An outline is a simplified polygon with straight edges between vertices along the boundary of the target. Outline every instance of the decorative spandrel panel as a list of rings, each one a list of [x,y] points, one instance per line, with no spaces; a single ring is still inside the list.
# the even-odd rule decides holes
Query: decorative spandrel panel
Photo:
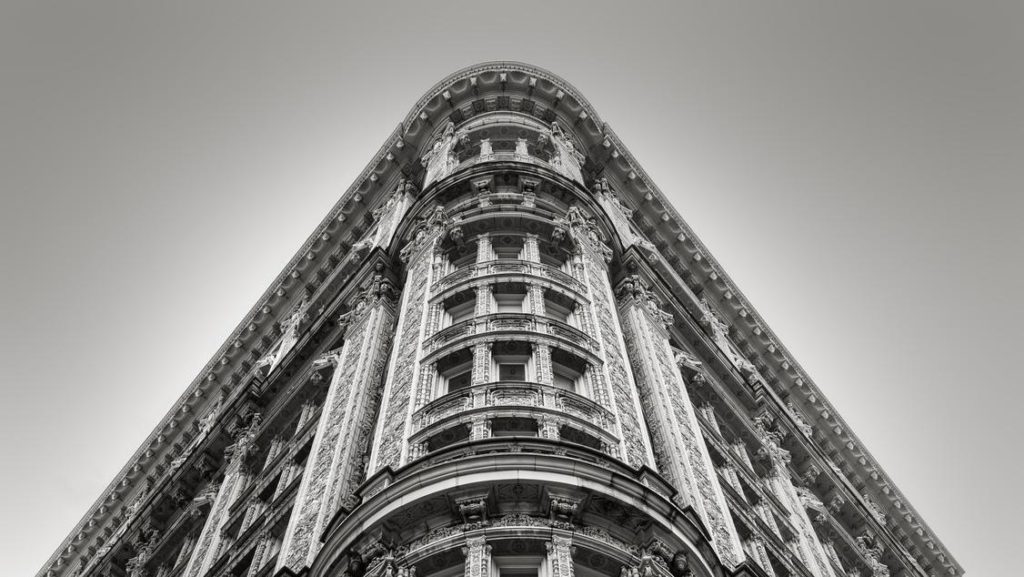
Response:
[[[638,276],[631,276],[622,283],[619,292],[623,334],[649,424],[661,447],[656,452],[659,468],[666,473],[676,487],[687,496],[689,501],[711,530],[713,545],[725,564],[733,568],[743,559],[742,548],[711,459],[700,430],[699,424],[667,336],[665,324],[671,317],[658,308],[653,296]]]
[[[332,352],[320,361],[333,364],[334,368],[324,407],[311,450],[310,461],[306,468],[286,533],[278,565],[296,571],[310,563],[319,549],[319,536],[326,524],[341,506],[341,501],[351,494],[363,478],[362,461],[368,447],[373,418],[380,400],[381,381],[393,333],[394,315],[389,286],[384,280],[376,279],[364,298],[343,322],[349,322],[341,350]]]

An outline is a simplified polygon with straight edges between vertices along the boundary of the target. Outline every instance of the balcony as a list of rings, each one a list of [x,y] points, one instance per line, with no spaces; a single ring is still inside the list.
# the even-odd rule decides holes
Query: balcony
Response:
[[[581,281],[570,275],[551,266],[533,262],[517,260],[495,260],[472,264],[451,272],[434,283],[431,289],[434,295],[458,284],[473,279],[481,279],[491,276],[506,274],[513,274],[528,275],[549,280],[561,285],[579,294],[586,294],[586,287]]]
[[[430,355],[444,347],[468,337],[493,333],[538,333],[563,340],[573,348],[592,353],[598,349],[598,343],[594,338],[582,331],[566,323],[549,318],[526,313],[496,313],[465,320],[440,330],[426,340],[424,347],[425,354]]]
[[[498,435],[491,428],[491,423],[504,419],[530,420],[535,429],[524,428],[522,435],[564,440],[590,446],[612,456],[618,456],[618,438],[613,434],[615,419],[611,412],[588,398],[553,386],[523,381],[506,381],[473,386],[445,395],[424,406],[413,414],[413,433],[409,443],[418,448],[415,452],[421,455],[430,451],[428,444],[434,438],[452,429],[462,429],[462,435],[453,436],[454,440],[477,440]]]

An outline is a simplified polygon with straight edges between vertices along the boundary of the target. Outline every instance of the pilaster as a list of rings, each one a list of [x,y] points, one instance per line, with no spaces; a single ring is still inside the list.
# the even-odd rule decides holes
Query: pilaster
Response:
[[[546,314],[546,310],[544,300],[544,290],[542,286],[535,284],[528,285],[527,308],[529,313],[537,316],[542,317]]]
[[[571,537],[557,535],[553,535],[550,541],[546,542],[545,546],[547,553],[547,559],[549,564],[551,577],[574,577],[573,560],[572,561],[573,550]]]
[[[490,314],[492,310],[493,292],[493,285],[487,284],[476,286],[476,298],[475,311],[474,313],[477,317]]]
[[[492,248],[490,237],[488,233],[482,233],[477,236],[477,264],[494,260],[494,254]]]
[[[228,461],[223,480],[220,485],[211,508],[182,577],[197,577],[205,574],[215,560],[220,549],[224,526],[228,520],[230,507],[235,502],[245,483],[244,463],[253,446],[260,422],[259,415],[254,415],[249,426],[239,430],[233,443],[225,452]]]
[[[492,347],[492,343],[479,343],[473,347],[473,361],[471,381],[474,386],[491,382]]]
[[[399,309],[400,313],[394,337],[394,346],[388,366],[387,375],[370,458],[368,475],[386,467],[397,468],[408,458],[407,440],[411,426],[411,416],[415,406],[415,399],[430,394],[429,385],[421,382],[420,357],[423,343],[426,337],[428,288],[434,280],[432,262],[438,238],[452,222],[442,207],[436,206],[430,214],[420,219],[407,244],[399,253],[406,267],[406,280]]]
[[[287,567],[295,572],[311,563],[320,547],[319,536],[329,521],[363,479],[363,458],[368,446],[373,417],[380,402],[381,380],[392,341],[394,318],[393,304],[389,295],[371,294],[361,301],[350,315],[342,349],[328,353],[327,360],[335,365],[317,430],[284,538],[278,568]]]
[[[534,343],[533,348],[536,365],[537,379],[538,382],[545,385],[553,385],[553,376],[551,352],[551,346],[545,343]]]
[[[486,538],[481,536],[467,539],[466,544],[463,550],[465,557],[464,577],[491,577],[491,546],[486,543]]]
[[[523,256],[524,260],[535,263],[540,263],[540,256],[538,242],[538,234],[527,233],[524,240],[524,247]]]
[[[726,565],[734,568],[743,558],[741,544],[726,503],[725,496],[703,437],[697,416],[668,339],[666,325],[672,319],[658,307],[654,296],[639,276],[633,275],[622,282],[619,292],[621,317],[626,346],[654,443],[659,467],[692,505],[711,530],[713,546]]]
[[[572,206],[567,213],[566,220],[576,244],[580,247],[581,254],[577,262],[577,274],[588,290],[590,313],[594,321],[592,334],[600,346],[599,354],[603,358],[602,377],[594,379],[597,385],[594,396],[617,415],[618,435],[622,441],[622,459],[634,467],[653,466],[653,454],[637,396],[635,383],[624,352],[625,348],[619,319],[614,303],[607,267],[613,256],[611,249],[604,243],[598,230],[581,210]]]

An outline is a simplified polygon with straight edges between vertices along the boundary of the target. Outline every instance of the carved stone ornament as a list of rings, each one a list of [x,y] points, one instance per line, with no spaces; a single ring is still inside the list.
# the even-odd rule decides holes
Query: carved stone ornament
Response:
[[[867,505],[868,511],[872,516],[880,525],[885,526],[887,523],[886,514],[878,504],[871,498],[865,495],[863,497]]]
[[[890,571],[888,567],[882,562],[883,548],[872,535],[865,534],[856,538],[858,547],[865,557],[874,577],[890,577]]]
[[[571,139],[561,128],[557,122],[553,122],[549,130],[541,134],[540,139],[542,144],[548,141],[553,145],[554,151],[549,161],[550,165],[558,172],[570,179],[583,184],[581,167],[586,157],[577,150]]]
[[[309,303],[303,300],[289,316],[281,326],[280,331],[281,335],[277,343],[256,363],[257,367],[265,369],[265,374],[272,372],[292,349],[299,339],[299,329],[301,324],[309,320],[308,309]]]
[[[216,422],[221,410],[224,398],[222,394],[203,418],[198,421],[199,433],[202,435],[207,433],[212,429]]]
[[[395,190],[382,205],[374,209],[372,213],[374,220],[378,221],[383,217],[391,212],[391,211],[404,195],[414,195],[416,191],[415,186],[411,181],[403,178],[399,183]]]
[[[413,228],[406,245],[400,252],[400,259],[404,262],[408,262],[411,255],[421,248],[428,242],[433,239],[436,234],[457,222],[450,218],[442,206],[436,205],[426,217],[421,218]]]
[[[583,245],[600,254],[605,263],[611,263],[613,256],[613,251],[607,244],[604,236],[593,217],[587,216],[577,205],[571,205],[568,209],[564,218],[555,219],[555,228],[566,227],[574,233],[574,238],[581,242],[576,247],[578,255],[582,244]]]
[[[703,363],[697,359],[697,357],[684,350],[674,349],[674,359],[677,366],[695,371],[700,371]]]
[[[807,423],[802,414],[791,402],[787,402],[787,408],[797,427],[805,436],[812,437],[813,433],[813,428]]]
[[[702,298],[699,304],[701,315],[700,322],[706,326],[712,339],[735,367],[742,372],[756,378],[761,378],[757,368],[741,353],[728,336],[728,327],[713,311],[706,299]]]
[[[802,504],[807,508],[818,510],[824,509],[824,504],[811,490],[805,487],[796,487],[797,494]]]
[[[578,512],[580,503],[579,499],[575,499],[563,496],[558,496],[550,498],[549,509],[550,515],[553,520],[571,522]]]
[[[449,121],[441,135],[421,159],[421,163],[427,169],[424,181],[424,188],[434,181],[440,180],[455,170],[458,164],[458,159],[455,153],[456,146],[467,141],[468,135],[463,131],[456,132],[454,123]]]
[[[159,532],[154,529],[149,529],[142,532],[139,536],[138,540],[133,544],[136,552],[135,556],[129,559],[126,565],[126,571],[130,577],[145,577],[149,574],[144,567],[152,557],[158,541],[159,541]]]
[[[790,461],[790,453],[781,447],[783,434],[775,428],[774,417],[765,412],[754,419],[754,428],[759,434],[762,445],[758,451],[758,455],[767,458],[772,462],[774,466],[784,468]]]
[[[617,194],[612,190],[607,178],[601,177],[595,181],[594,186],[595,195],[602,199],[606,200],[620,212],[624,217],[628,218],[632,217],[633,211],[625,206],[621,201]]]
[[[484,521],[488,517],[487,499],[483,496],[477,496],[456,501],[456,506],[465,523],[472,523]]]
[[[621,300],[633,298],[650,313],[655,320],[664,326],[670,326],[673,321],[672,315],[662,310],[659,305],[657,298],[640,276],[635,274],[627,277],[621,282],[617,296]]]
[[[249,422],[246,426],[238,428],[235,432],[235,442],[224,451],[232,461],[242,461],[248,456],[255,447],[255,440],[261,424],[262,416],[258,413],[254,413],[248,417]]]

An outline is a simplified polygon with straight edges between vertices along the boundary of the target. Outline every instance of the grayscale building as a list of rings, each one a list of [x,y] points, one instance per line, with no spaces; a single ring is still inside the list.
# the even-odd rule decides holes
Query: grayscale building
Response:
[[[445,78],[423,96],[199,375],[40,571],[37,577],[458,577],[702,577],[736,575],[780,577],[933,577],[962,575],[961,568],[607,125],[578,91],[556,75],[526,64],[499,62],[473,66]]]

